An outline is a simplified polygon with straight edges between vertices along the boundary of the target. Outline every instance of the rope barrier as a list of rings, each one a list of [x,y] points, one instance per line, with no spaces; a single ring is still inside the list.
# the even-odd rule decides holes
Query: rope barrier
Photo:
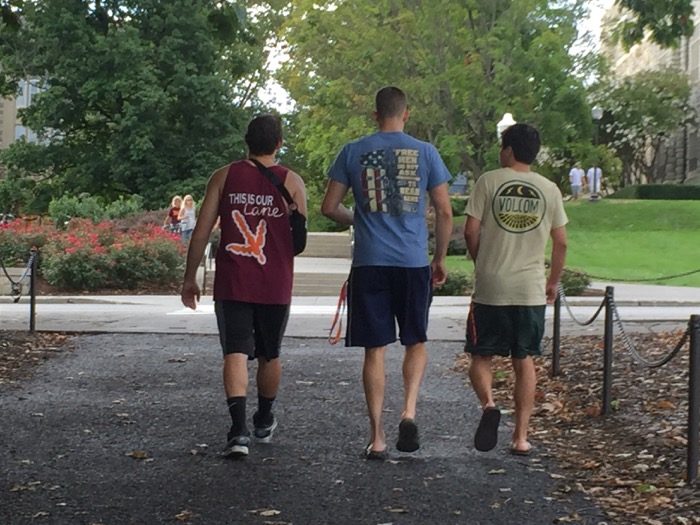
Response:
[[[595,314],[588,320],[584,322],[578,320],[574,314],[570,306],[567,301],[563,286],[560,283],[558,291],[561,299],[571,318],[574,322],[580,326],[587,326],[593,323],[597,318],[600,314],[604,307],[606,303],[606,299],[604,298]]]
[[[655,361],[649,361],[640,354],[632,340],[626,332],[618,311],[617,306],[612,299],[610,306],[612,309],[613,319],[619,330],[623,342],[626,348],[630,353],[634,360],[638,363],[649,368],[658,368],[670,362],[680,351],[685,345],[690,335],[690,325],[675,347],[664,357]]]
[[[695,270],[667,276],[662,276],[654,278],[640,278],[636,279],[614,278],[598,276],[587,274],[591,279],[602,281],[615,282],[628,282],[632,283],[639,282],[652,282],[672,279],[692,275],[698,273],[700,273],[700,269]]]

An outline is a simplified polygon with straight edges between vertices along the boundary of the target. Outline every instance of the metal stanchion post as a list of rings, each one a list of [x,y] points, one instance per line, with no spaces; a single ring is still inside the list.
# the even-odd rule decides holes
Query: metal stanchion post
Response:
[[[608,285],[605,292],[605,316],[604,339],[603,374],[603,385],[601,414],[609,414],[611,405],[612,365],[613,363],[613,312],[612,305],[614,298],[614,287]]]
[[[560,367],[560,341],[561,319],[561,294],[558,292],[554,304],[553,330],[552,343],[552,363],[551,376],[554,377],[559,376],[561,372]]]
[[[687,480],[688,484],[692,484],[697,481],[698,469],[698,464],[700,453],[700,315],[692,315],[689,322],[690,338],[689,383],[688,433],[687,437],[688,441],[687,458]]]
[[[31,256],[30,279],[30,324],[29,329],[30,333],[34,333],[36,326],[36,277],[38,262],[38,251],[36,248],[32,248],[30,258]]]

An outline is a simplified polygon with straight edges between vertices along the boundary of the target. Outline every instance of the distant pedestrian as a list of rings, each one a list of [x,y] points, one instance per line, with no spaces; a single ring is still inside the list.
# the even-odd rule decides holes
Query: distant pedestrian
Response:
[[[572,199],[577,200],[581,192],[583,184],[585,180],[585,174],[584,170],[580,166],[580,164],[576,163],[569,173],[569,179],[571,191]]]
[[[182,199],[179,195],[175,195],[171,200],[171,204],[165,219],[164,222],[163,227],[167,229],[172,232],[179,232],[180,221],[179,216],[180,211],[182,204]]]
[[[601,191],[602,174],[602,170],[599,166],[595,166],[588,169],[586,175],[587,183],[588,181],[589,191],[591,195],[598,195]]]
[[[445,257],[452,227],[452,216],[447,184],[451,177],[435,147],[403,132],[409,113],[405,93],[396,87],[385,87],[376,94],[376,109],[374,116],[380,131],[344,146],[330,169],[328,185],[322,205],[322,214],[342,224],[354,225],[355,239],[352,266],[349,281],[346,346],[365,347],[363,380],[370,425],[369,441],[364,450],[366,459],[384,459],[387,454],[383,418],[386,346],[396,340],[396,322],[401,342],[406,348],[403,365],[404,401],[396,447],[401,452],[413,452],[420,447],[418,429],[415,420],[418,395],[427,361],[427,320],[433,285],[438,286],[446,281]],[[435,209],[435,246],[432,264],[428,259],[428,232],[426,224],[426,209],[429,199]],[[354,213],[341,203],[349,189],[354,193]]]
[[[189,243],[191,237],[196,224],[196,209],[193,197],[188,194],[183,199],[183,203],[179,213],[178,218],[180,221],[181,239],[185,244]]]
[[[289,216],[290,210],[281,192],[263,172],[267,168],[289,193],[298,212],[306,217],[306,196],[304,184],[300,176],[276,162],[275,156],[282,144],[282,127],[278,117],[269,115],[255,117],[249,124],[245,138],[249,152],[248,159],[236,161],[215,171],[210,179],[189,247],[181,297],[184,306],[195,309],[200,296],[196,273],[213,228],[219,218],[221,240],[217,251],[214,290],[215,310],[224,357],[223,366],[224,389],[232,422],[223,455],[241,458],[249,453],[250,435],[246,421],[246,407],[248,384],[248,360],[258,359],[257,375],[258,409],[253,415],[254,437],[258,442],[269,443],[278,422],[271,410],[277,395],[281,377],[280,349],[289,314],[292,289],[294,252]]]
[[[510,447],[511,454],[528,455],[531,447],[527,439],[529,421],[534,405],[536,374],[533,356],[540,355],[544,324],[545,304],[555,300],[566,253],[566,216],[560,191],[555,184],[529,169],[540,148],[539,131],[526,124],[516,124],[503,132],[500,156],[501,169],[485,173],[476,182],[466,210],[468,217],[465,227],[465,237],[470,256],[475,262],[475,285],[468,317],[465,350],[471,354],[470,379],[483,410],[474,441],[476,450],[487,451],[496,447],[500,412],[495,403],[492,390],[492,356],[497,355],[511,358],[515,374],[515,424]],[[550,277],[545,277],[544,249],[550,236],[552,241]]]

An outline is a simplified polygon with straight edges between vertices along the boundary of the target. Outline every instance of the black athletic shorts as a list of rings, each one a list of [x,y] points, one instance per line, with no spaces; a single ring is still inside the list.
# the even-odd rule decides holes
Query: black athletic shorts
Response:
[[[223,354],[240,353],[247,354],[250,359],[263,357],[268,360],[278,358],[282,341],[289,315],[290,305],[271,305],[232,301],[215,301],[215,310]]]
[[[346,337],[346,346],[356,346],[368,348],[381,347],[396,341],[396,326],[398,323],[400,342],[406,346],[427,341],[428,312],[432,297],[431,272],[430,266],[415,268],[410,268],[383,266],[352,267],[349,279],[348,294],[348,323]]]
[[[529,306],[497,306],[472,303],[467,320],[466,340],[465,351],[472,354],[488,356],[493,355],[499,355],[507,357],[522,358],[541,354],[541,343],[544,332],[545,305]]]

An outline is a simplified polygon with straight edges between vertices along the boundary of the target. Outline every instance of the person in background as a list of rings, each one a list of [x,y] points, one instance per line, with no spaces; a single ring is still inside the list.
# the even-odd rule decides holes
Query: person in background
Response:
[[[196,224],[196,210],[193,196],[188,194],[183,199],[182,207],[179,212],[178,218],[180,222],[181,238],[184,244],[190,243],[189,242]]]
[[[581,168],[579,163],[576,163],[569,173],[569,179],[571,191],[572,199],[577,200],[581,192],[583,184],[585,183],[585,178],[586,178],[584,170]]]
[[[528,438],[528,425],[534,405],[536,385],[536,372],[533,356],[540,355],[544,327],[546,303],[554,303],[566,256],[566,215],[560,190],[554,183],[529,169],[540,149],[540,136],[535,128],[526,124],[516,124],[506,129],[501,138],[500,164],[503,168],[485,173],[476,182],[466,210],[468,216],[464,231],[468,251],[475,264],[475,284],[468,316],[465,351],[471,354],[469,377],[483,409],[474,440],[475,449],[486,452],[496,447],[500,412],[495,403],[492,390],[492,356],[510,357],[515,374],[514,396],[515,406],[515,424],[509,451],[517,455],[529,455],[531,448]],[[552,241],[551,264],[548,278],[545,273],[545,251],[549,237]]]
[[[163,227],[167,229],[172,232],[178,232],[180,223],[179,214],[182,204],[182,199],[179,195],[175,195],[171,200],[171,204],[166,217],[164,221]]]
[[[435,147],[404,133],[404,126],[410,116],[406,96],[399,88],[388,86],[376,93],[374,117],[379,131],[344,146],[329,171],[329,180],[322,206],[322,214],[342,224],[354,225],[355,237],[352,266],[348,284],[348,314],[346,346],[364,347],[363,382],[370,423],[369,441],[363,450],[365,459],[386,459],[387,445],[383,422],[385,383],[385,354],[388,345],[396,340],[396,323],[398,323],[400,340],[405,349],[403,365],[404,403],[398,430],[397,449],[402,452],[415,452],[420,446],[416,415],[418,395],[428,358],[426,345],[428,316],[433,286],[443,285],[447,275],[445,260],[452,224],[452,213],[447,184],[451,176]],[[426,223],[426,209],[430,200],[435,209],[435,247],[431,262],[428,256],[428,231]],[[350,188],[356,205],[353,212],[341,203]]]
[[[594,166],[587,170],[586,178],[589,186],[589,191],[592,196],[594,195],[597,196],[601,191],[602,174],[602,170],[599,166]]]

